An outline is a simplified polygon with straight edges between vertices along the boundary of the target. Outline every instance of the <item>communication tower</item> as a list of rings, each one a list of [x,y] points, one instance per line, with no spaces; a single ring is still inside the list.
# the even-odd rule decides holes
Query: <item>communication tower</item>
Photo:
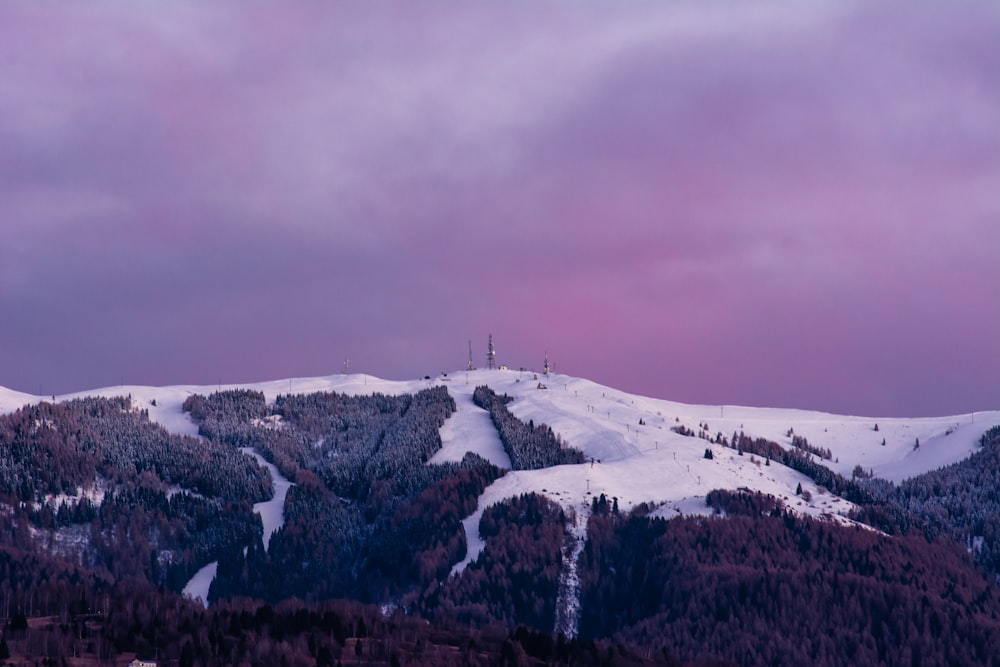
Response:
[[[487,361],[487,365],[488,369],[495,369],[495,360],[496,352],[494,347],[492,334],[489,334],[488,344]]]

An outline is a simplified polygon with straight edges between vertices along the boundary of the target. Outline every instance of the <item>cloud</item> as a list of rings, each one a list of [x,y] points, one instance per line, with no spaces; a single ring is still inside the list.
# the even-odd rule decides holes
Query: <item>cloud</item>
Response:
[[[897,7],[849,3],[719,5],[421,7],[390,5],[123,6],[10,6],[0,10],[0,302],[14,323],[1,330],[0,383],[32,391],[40,377],[62,390],[109,384],[124,374],[151,383],[257,379],[335,371],[348,355],[353,367],[396,378],[464,366],[467,340],[494,332],[512,366],[537,365],[546,348],[560,369],[647,394],[696,401],[804,406],[856,412],[937,413],[995,402],[997,362],[988,342],[1000,337],[992,291],[998,282],[1000,139],[997,86],[999,12],[987,5]]]

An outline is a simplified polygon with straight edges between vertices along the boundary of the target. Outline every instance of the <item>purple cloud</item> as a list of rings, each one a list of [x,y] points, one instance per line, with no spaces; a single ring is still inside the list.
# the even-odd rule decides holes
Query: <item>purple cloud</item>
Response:
[[[335,372],[347,356],[353,368],[389,377],[410,377],[464,366],[468,338],[478,351],[491,331],[506,363],[538,367],[546,349],[559,370],[649,395],[688,401],[805,407],[877,415],[928,415],[997,407],[1000,248],[1000,94],[993,80],[1000,64],[1000,12],[986,4],[907,6],[857,4],[585,7],[450,7],[446,13],[392,3],[384,5],[260,5],[249,7],[12,6],[0,9],[0,384],[25,391],[61,392],[117,383],[237,382]]]

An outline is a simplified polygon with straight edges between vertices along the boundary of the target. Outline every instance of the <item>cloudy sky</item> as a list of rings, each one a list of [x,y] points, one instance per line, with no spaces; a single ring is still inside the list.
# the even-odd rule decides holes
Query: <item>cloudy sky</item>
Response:
[[[531,4],[193,3],[103,3],[7,3],[0,7],[0,385],[29,392],[58,393],[110,385],[240,382],[339,372],[347,357],[353,370],[402,379],[465,368],[470,338],[477,364],[484,365],[487,334],[493,333],[501,362],[539,368],[546,350],[557,370],[647,395],[696,402],[798,407],[881,416],[940,415],[1000,406],[1000,7],[984,3],[816,3]]]

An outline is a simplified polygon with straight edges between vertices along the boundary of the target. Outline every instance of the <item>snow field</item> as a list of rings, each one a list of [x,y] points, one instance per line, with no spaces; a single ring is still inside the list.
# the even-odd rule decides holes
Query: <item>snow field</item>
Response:
[[[269,471],[272,479],[273,497],[269,500],[253,504],[253,509],[261,517],[263,528],[263,544],[266,552],[269,548],[270,540],[273,534],[284,525],[284,505],[287,494],[293,483],[282,475],[276,467],[265,459],[253,448],[245,447],[240,450],[253,457],[258,463]]]
[[[440,430],[442,448],[432,456],[428,463],[433,464],[461,461],[468,451],[474,452],[498,466],[507,469],[511,468],[511,463],[488,412],[475,405],[472,400],[472,391],[459,393],[452,390],[452,395],[456,403],[457,410],[446,421]]]

